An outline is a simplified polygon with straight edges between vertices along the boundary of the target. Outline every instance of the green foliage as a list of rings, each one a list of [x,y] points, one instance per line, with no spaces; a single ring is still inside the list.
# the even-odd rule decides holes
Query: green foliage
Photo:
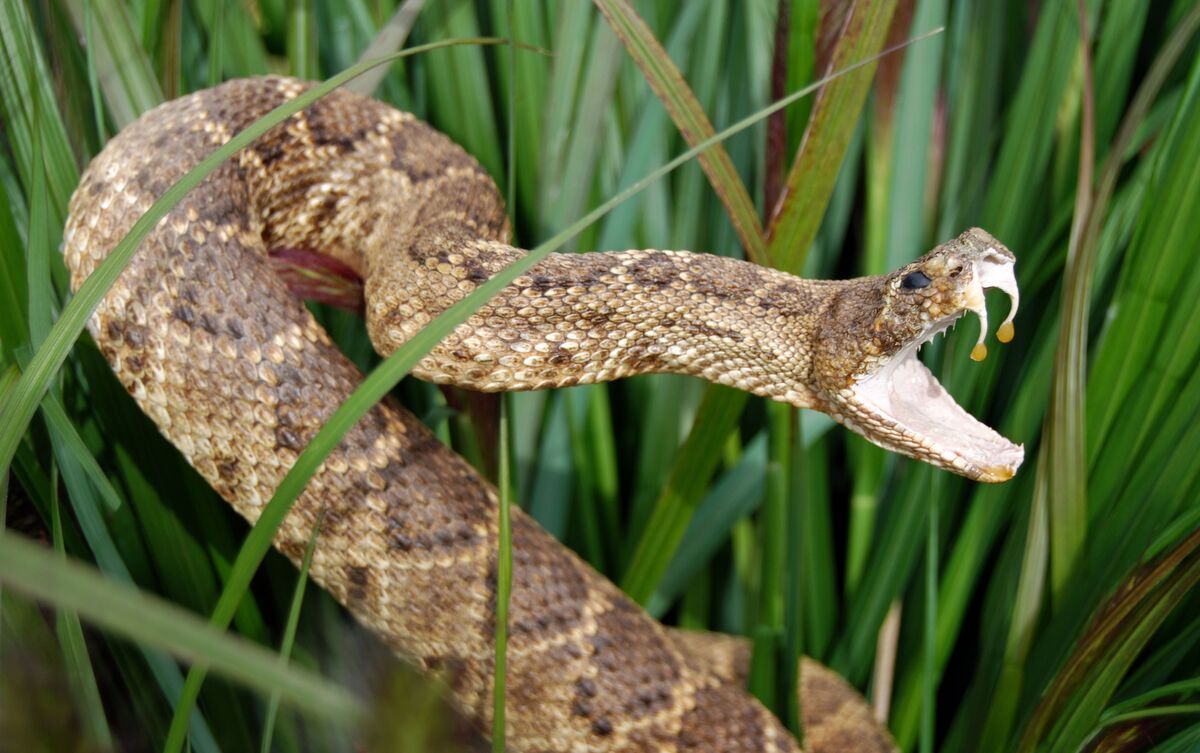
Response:
[[[1200,455],[1200,183],[1199,5],[1190,0],[1087,0],[1082,28],[1076,4],[925,0],[843,3],[791,0],[786,53],[772,58],[778,3],[521,0],[414,2],[14,0],[0,4],[0,462],[9,525],[49,540],[77,563],[0,533],[0,677],[48,651],[82,723],[63,726],[43,716],[51,745],[162,747],[174,718],[174,742],[198,751],[347,749],[351,734],[330,724],[359,712],[341,682],[361,687],[369,643],[328,597],[307,583],[266,544],[322,452],[484,293],[455,310],[382,365],[311,445],[251,535],[135,409],[82,331],[88,313],[137,246],[131,238],[73,298],[56,251],[78,171],[112,133],[165,98],[224,78],[281,70],[328,78],[366,57],[456,38],[510,35],[549,54],[491,46],[457,46],[408,57],[363,86],[428,120],[463,143],[510,192],[516,238],[539,254],[558,248],[680,247],[753,257],[821,276],[882,272],[972,225],[983,225],[1016,251],[1023,302],[1015,340],[981,365],[967,361],[976,324],[929,349],[925,359],[967,409],[1027,446],[1027,464],[1011,483],[986,488],[874,450],[823,419],[673,376],[506,397],[502,468],[515,502],[664,619],[755,637],[754,689],[794,726],[788,679],[801,648],[872,693],[878,643],[897,643],[889,722],[903,748],[1014,751],[1107,749],[1133,728],[1154,728],[1141,747],[1185,751],[1200,738],[1197,703]],[[773,74],[795,89],[935,25],[946,29],[887,59],[873,79],[869,64],[787,111],[784,146],[770,146],[764,128],[741,120],[768,105]],[[389,678],[380,698],[421,712],[368,726],[362,736],[419,750],[454,727],[431,709],[438,690]],[[395,391],[433,424],[453,414],[438,391],[408,380]],[[732,123],[746,129],[657,182],[639,181],[699,144]],[[177,665],[165,651],[236,680],[204,683],[194,715]],[[322,310],[337,340],[369,366],[359,326]],[[455,415],[453,440],[476,459],[497,441],[460,429],[484,424]],[[791,166],[781,204],[766,208],[765,177],[771,164]],[[11,708],[41,709],[0,681],[0,731]],[[52,627],[12,591],[26,592],[57,606]],[[1092,145],[1081,135],[1088,104],[1083,43],[1092,67]],[[645,191],[620,207],[603,201],[633,187]],[[886,614],[899,605],[898,633],[883,634]],[[204,618],[260,646],[214,631]]]

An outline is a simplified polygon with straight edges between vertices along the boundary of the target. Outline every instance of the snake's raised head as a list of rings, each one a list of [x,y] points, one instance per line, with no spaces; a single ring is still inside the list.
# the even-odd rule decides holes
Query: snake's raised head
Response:
[[[821,323],[813,374],[828,413],[882,447],[931,463],[979,481],[1000,482],[1011,478],[1023,460],[1024,450],[962,410],[918,357],[919,348],[970,310],[981,318],[980,336],[971,357],[980,361],[987,355],[983,342],[988,330],[983,290],[997,287],[1012,298],[1008,316],[996,332],[1002,343],[1011,339],[1018,300],[1013,254],[989,234],[977,227],[942,245],[925,256],[884,277],[850,281],[833,301],[829,315]]]

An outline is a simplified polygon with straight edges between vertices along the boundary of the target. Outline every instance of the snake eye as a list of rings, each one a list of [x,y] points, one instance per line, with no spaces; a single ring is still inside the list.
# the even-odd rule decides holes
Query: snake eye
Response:
[[[914,271],[905,276],[901,283],[901,287],[907,290],[912,290],[924,288],[931,284],[931,279],[921,271]]]

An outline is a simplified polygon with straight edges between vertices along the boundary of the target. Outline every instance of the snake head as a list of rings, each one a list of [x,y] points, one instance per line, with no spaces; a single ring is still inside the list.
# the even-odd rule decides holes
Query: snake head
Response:
[[[1011,296],[1010,312],[996,333],[1003,343],[1011,339],[1019,298],[1014,272],[1015,256],[991,235],[976,227],[887,276],[854,280],[834,300],[820,328],[813,370],[825,411],[876,444],[979,481],[1000,482],[1010,479],[1023,460],[1025,451],[962,409],[918,357],[919,348],[971,310],[981,318],[980,336],[971,357],[980,361],[987,355],[983,342],[988,330],[984,289],[997,288]]]

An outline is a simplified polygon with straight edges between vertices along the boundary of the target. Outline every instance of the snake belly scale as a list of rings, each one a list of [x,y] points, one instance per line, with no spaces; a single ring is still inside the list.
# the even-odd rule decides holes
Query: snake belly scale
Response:
[[[506,212],[490,178],[464,150],[413,117],[358,95],[335,92],[273,130],[217,169],[157,225],[97,310],[88,327],[122,383],[165,435],[238,512],[252,522],[306,443],[362,378],[274,271],[267,250],[280,247],[319,249],[364,277],[368,331],[378,350],[388,354],[451,303],[523,252],[508,245]],[[908,415],[887,390],[916,384],[915,349],[967,310],[979,310],[983,286],[1008,288],[1012,254],[980,230],[919,260],[927,284],[912,292],[904,269],[892,276],[841,282],[807,281],[734,260],[683,252],[642,251],[552,256],[491,301],[418,365],[417,376],[487,390],[538,388],[599,381],[652,370],[688,373],[823,411],[885,446],[983,480],[1008,478],[1020,462],[1020,450],[936,394],[934,418],[967,433],[958,443]],[[309,484],[276,536],[276,547],[296,562],[318,515],[324,516],[311,576],[398,653],[446,674],[458,706],[483,728],[490,722],[497,538],[494,490],[407,411],[386,399],[349,431]],[[739,687],[735,672],[705,665],[734,644],[681,638],[651,619],[605,579],[515,509],[508,687],[508,742],[517,751],[794,751],[798,746],[776,719]],[[308,84],[271,77],[236,81],[162,105],[120,133],[89,166],[71,202],[63,251],[76,289],[157,197],[215,147]],[[838,726],[837,714],[828,722],[847,748],[888,744],[879,729],[860,722]]]

